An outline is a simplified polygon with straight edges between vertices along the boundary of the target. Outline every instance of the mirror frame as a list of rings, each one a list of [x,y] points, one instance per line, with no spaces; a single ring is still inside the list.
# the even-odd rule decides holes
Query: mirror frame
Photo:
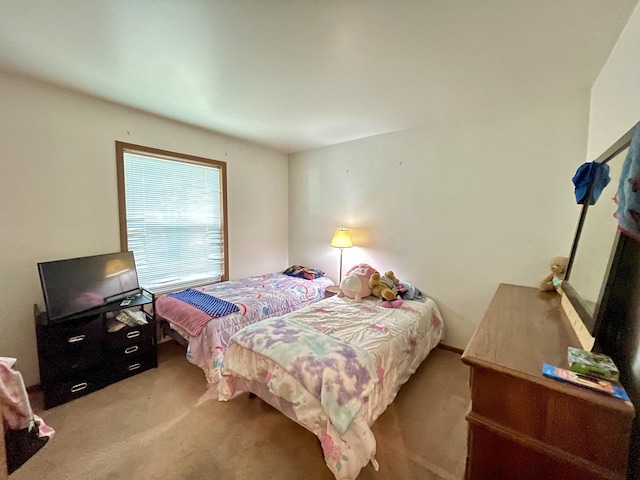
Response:
[[[592,337],[596,337],[601,324],[604,310],[610,295],[609,278],[614,266],[620,238],[619,229],[616,234],[598,298],[593,315],[591,314],[584,300],[572,285],[570,279],[571,271],[576,255],[582,231],[593,193],[594,182],[592,180],[588,187],[576,230],[565,277],[561,286],[562,290]],[[606,164],[630,146],[634,126],[603,153],[593,162]],[[618,182],[620,179],[612,179]]]

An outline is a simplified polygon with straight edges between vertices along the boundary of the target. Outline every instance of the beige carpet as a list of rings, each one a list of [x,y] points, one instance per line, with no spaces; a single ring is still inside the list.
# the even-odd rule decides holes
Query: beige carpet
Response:
[[[205,391],[204,373],[184,358],[184,347],[167,341],[159,347],[159,368],[148,371],[53,409],[42,411],[40,398],[36,395],[32,400],[33,407],[56,432],[54,438],[23,466],[11,475],[10,480],[138,479],[143,480],[205,479],[228,480],[258,479],[289,480],[330,480],[334,478],[324,463],[319,443],[315,436],[258,399],[250,399],[245,395],[228,402],[208,401],[196,406],[198,400]],[[463,479],[466,451],[466,414],[470,405],[468,370],[457,354],[437,348],[429,356],[373,427],[378,444],[376,457],[380,464],[378,473],[369,465],[362,470],[357,480],[374,479]]]

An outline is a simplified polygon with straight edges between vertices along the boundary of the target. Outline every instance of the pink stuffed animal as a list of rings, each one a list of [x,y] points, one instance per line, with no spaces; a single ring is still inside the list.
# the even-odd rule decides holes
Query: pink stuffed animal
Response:
[[[378,271],[366,263],[361,263],[351,267],[345,274],[348,275],[354,273],[360,275],[364,275],[368,279],[373,273]]]
[[[371,295],[371,291],[369,287],[369,279],[371,275],[376,270],[367,264],[357,264],[349,270],[340,285],[340,290],[337,297],[347,297],[353,299],[357,302],[361,302],[364,297]]]
[[[386,300],[382,301],[381,304],[382,307],[391,308],[398,308],[404,303],[399,295],[394,299],[390,301]]]

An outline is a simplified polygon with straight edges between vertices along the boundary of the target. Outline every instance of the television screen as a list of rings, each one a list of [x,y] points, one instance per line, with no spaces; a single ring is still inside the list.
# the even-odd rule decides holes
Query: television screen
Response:
[[[38,263],[39,274],[47,312],[48,319],[52,321],[62,319],[71,315],[92,309],[134,294],[139,292],[138,279],[133,252],[120,252],[116,253]]]

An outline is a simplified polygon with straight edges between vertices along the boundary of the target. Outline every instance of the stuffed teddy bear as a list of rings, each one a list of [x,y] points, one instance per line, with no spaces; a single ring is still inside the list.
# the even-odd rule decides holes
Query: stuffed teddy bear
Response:
[[[560,283],[565,277],[569,259],[566,257],[554,257],[550,263],[550,268],[551,272],[539,283],[539,291],[558,291]]]
[[[396,286],[399,282],[392,271],[387,271],[384,276],[381,276],[379,272],[375,271],[369,279],[369,287],[371,290],[372,295],[382,298],[384,300],[391,301],[395,299],[397,295],[397,290]]]
[[[340,290],[337,296],[341,298],[346,296],[347,297],[353,299],[357,302],[361,302],[364,297],[371,295],[371,291],[369,287],[369,277],[376,271],[369,264],[358,264],[350,269],[340,284]]]

